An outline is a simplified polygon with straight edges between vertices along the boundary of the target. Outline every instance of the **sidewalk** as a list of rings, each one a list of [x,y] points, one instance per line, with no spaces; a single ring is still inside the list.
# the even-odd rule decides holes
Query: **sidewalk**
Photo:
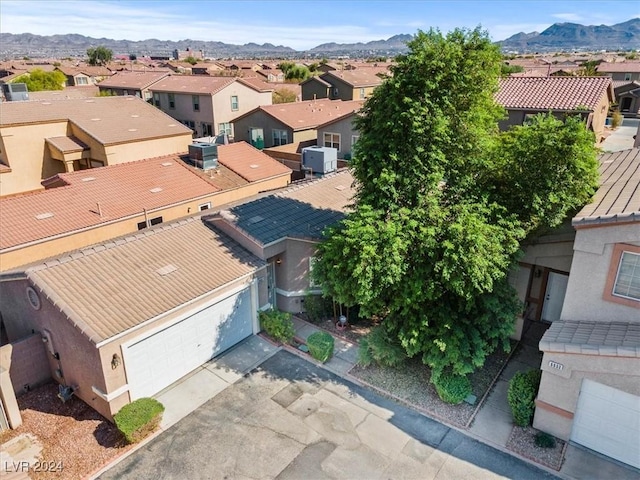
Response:
[[[542,356],[538,348],[539,340],[546,329],[542,324],[533,324],[527,336],[522,340],[519,350],[509,361],[501,373],[491,392],[484,400],[474,418],[471,426],[467,431],[471,436],[489,445],[513,455],[506,447],[513,425],[511,412],[507,400],[508,382],[516,372],[539,368]],[[599,454],[572,444],[568,444],[563,463],[559,472],[525,459],[535,465],[568,480],[603,479],[630,480],[639,480],[637,471]],[[357,362],[357,346],[333,334],[335,341],[334,356],[322,366],[327,369],[350,380],[348,372]],[[322,329],[294,316],[293,319],[296,337],[305,340],[311,334]]]

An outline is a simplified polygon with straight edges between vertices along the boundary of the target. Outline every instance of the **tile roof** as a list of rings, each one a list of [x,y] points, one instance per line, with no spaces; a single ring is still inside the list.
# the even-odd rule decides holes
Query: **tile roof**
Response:
[[[262,92],[272,92],[274,89],[273,83],[269,83],[260,78],[256,77],[242,77],[238,78],[238,82],[250,87],[255,90]]]
[[[640,323],[614,322],[609,323],[589,321],[555,321],[545,333],[539,343],[540,350],[547,352],[555,352],[575,354],[598,355],[629,357],[640,357]]]
[[[356,111],[352,111],[352,112],[345,113],[344,115],[334,118],[320,125],[318,125],[318,129],[321,129],[326,127],[334,123],[345,120],[345,119],[355,117],[357,113]]]
[[[640,147],[626,150],[600,155],[600,186],[591,202],[587,205],[573,218],[572,223],[576,228],[589,225],[628,222],[640,222]]]
[[[5,102],[0,110],[0,127],[12,125],[47,123],[59,121],[70,121],[101,143],[105,145],[181,135],[191,135],[192,131],[171,117],[139,98],[131,96],[114,96],[112,97],[98,97],[86,99],[72,99],[56,101],[39,101]]]
[[[168,72],[126,72],[122,71],[115,74],[99,83],[99,87],[107,88],[130,89],[144,90],[154,83],[160,80],[168,75]]]
[[[317,100],[261,106],[233,120],[234,122],[241,118],[251,115],[260,110],[291,128],[295,131],[311,129],[332,119],[360,109],[363,104],[362,100],[345,101],[337,100],[321,99]]]
[[[142,213],[143,209],[149,211],[214,193],[220,189],[193,174],[185,167],[177,156],[168,156],[57,175],[60,184],[67,185],[30,194],[0,199],[0,231],[0,250],[6,249],[91,227]],[[161,191],[151,190],[161,187]]]
[[[81,141],[75,137],[71,136],[60,136],[56,137],[50,137],[45,139],[45,142],[50,144],[54,147],[61,152],[66,153],[83,151],[89,149],[89,147]]]
[[[66,87],[62,90],[52,91],[29,92],[29,101],[61,100],[74,99],[84,99],[97,97],[99,93],[99,88],[95,85],[88,85],[86,86],[72,86]]]
[[[150,87],[150,90],[156,92],[170,92],[192,94],[207,94],[214,95],[229,85],[240,80],[236,77],[221,77],[205,75],[171,75],[164,78]],[[247,83],[239,82],[253,90],[258,88]]]
[[[372,68],[360,68],[352,70],[348,70],[330,71],[321,75],[321,78],[326,81],[333,84],[333,79],[339,79],[355,88],[364,87],[377,86],[381,84],[383,80],[380,75],[381,74],[389,73],[386,68]]]
[[[322,232],[328,226],[336,223],[342,219],[351,202],[354,192],[352,175],[347,169],[312,181],[305,181],[276,194],[272,194],[231,208],[220,213],[224,220],[253,238],[263,245],[288,237],[318,239],[322,238]]]
[[[97,344],[128,330],[255,271],[265,263],[242,248],[228,237],[210,229],[197,216],[173,223],[160,226],[78,252],[27,270],[27,276],[90,340]],[[172,273],[162,274],[158,270],[169,266]],[[195,245],[199,248],[184,248]]]
[[[79,74],[83,74],[94,77],[101,76],[110,76],[114,73],[106,67],[102,66],[81,65],[76,67],[74,66],[62,65],[55,68],[63,73],[68,76],[74,76]]]
[[[507,77],[500,79],[500,87],[495,97],[497,102],[508,109],[555,110],[574,110],[579,107],[586,107],[593,110],[604,95],[607,95],[611,88],[611,79],[607,77]]]
[[[282,175],[290,175],[292,170],[271,157],[243,141],[226,145],[218,145],[218,162],[235,172],[247,181],[252,182]]]
[[[640,62],[628,62],[606,62],[600,63],[597,67],[598,72],[609,73],[636,73],[640,72]]]

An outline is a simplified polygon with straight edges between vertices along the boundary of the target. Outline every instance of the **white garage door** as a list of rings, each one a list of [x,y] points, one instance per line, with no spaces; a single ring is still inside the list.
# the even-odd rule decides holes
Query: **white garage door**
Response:
[[[253,333],[252,311],[250,289],[246,289],[202,310],[167,328],[132,343],[123,350],[128,383],[132,399],[151,396],[187,374],[218,354],[226,350]]]
[[[640,469],[640,397],[585,379],[582,383],[578,404],[574,418],[571,440],[593,450]]]

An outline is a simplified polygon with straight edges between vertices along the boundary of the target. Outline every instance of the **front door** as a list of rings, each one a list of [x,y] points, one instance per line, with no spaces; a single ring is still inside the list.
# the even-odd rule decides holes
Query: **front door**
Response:
[[[565,274],[553,272],[549,272],[543,306],[542,313],[542,320],[549,322],[559,321],[566,292],[569,275]]]

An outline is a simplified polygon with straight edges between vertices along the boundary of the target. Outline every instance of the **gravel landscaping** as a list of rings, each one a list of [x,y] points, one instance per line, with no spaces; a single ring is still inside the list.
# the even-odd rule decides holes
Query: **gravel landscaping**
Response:
[[[508,449],[524,457],[548,467],[559,471],[562,465],[566,444],[563,440],[556,439],[556,444],[554,448],[544,448],[538,447],[535,443],[535,436],[539,431],[531,427],[522,427],[514,426],[507,444]]]
[[[27,432],[34,436],[43,445],[41,462],[54,462],[61,467],[49,472],[28,472],[32,480],[45,479],[77,479],[86,477],[129,449],[116,427],[78,398],[73,398],[64,404],[57,398],[58,388],[57,384],[49,383],[18,397],[18,402],[24,423],[18,428],[0,433],[0,444]]]

